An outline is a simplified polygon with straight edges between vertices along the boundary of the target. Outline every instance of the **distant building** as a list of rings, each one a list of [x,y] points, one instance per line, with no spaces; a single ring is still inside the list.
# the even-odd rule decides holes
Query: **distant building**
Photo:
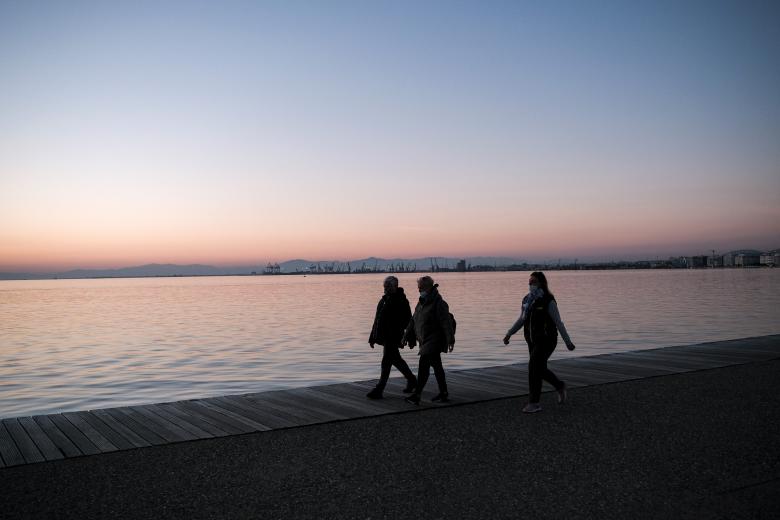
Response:
[[[735,265],[735,261],[736,253],[732,252],[731,252],[724,254],[722,258],[723,266],[726,267],[734,267]]]
[[[685,257],[685,264],[687,268],[702,268],[706,266],[708,257],[706,256],[692,256],[688,257]]]
[[[769,251],[761,254],[759,259],[760,265],[772,267],[776,267],[780,266],[780,251]]]
[[[760,255],[756,254],[742,253],[736,255],[734,260],[736,267],[752,267],[760,265]]]
[[[466,263],[465,259],[462,259],[457,262],[456,267],[456,271],[463,272],[467,271],[466,270]]]
[[[723,267],[724,265],[724,257],[719,255],[713,255],[715,256],[711,256],[707,257],[707,266],[712,268],[719,267]]]

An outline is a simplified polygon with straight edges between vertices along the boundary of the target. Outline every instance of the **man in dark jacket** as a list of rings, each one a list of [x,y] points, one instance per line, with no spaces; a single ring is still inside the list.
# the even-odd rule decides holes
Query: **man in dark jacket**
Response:
[[[448,393],[445,375],[440,354],[453,350],[455,341],[453,324],[450,318],[448,303],[443,300],[437,289],[437,285],[430,276],[424,276],[417,280],[420,297],[413,316],[405,332],[402,345],[408,343],[412,349],[417,342],[420,346],[420,359],[418,373],[418,383],[413,394],[405,400],[411,403],[419,404],[421,394],[429,376],[430,368],[433,367],[440,393],[431,400],[435,402],[448,402]]]
[[[413,391],[416,385],[416,379],[406,362],[402,359],[399,349],[405,329],[411,317],[410,305],[403,289],[398,286],[398,279],[392,275],[384,279],[384,294],[377,306],[375,317],[369,340],[371,348],[376,344],[383,345],[384,351],[381,366],[381,375],[376,387],[367,394],[367,398],[378,399],[383,398],[383,392],[390,374],[391,367],[395,366],[407,379],[407,385],[403,392],[409,393]]]

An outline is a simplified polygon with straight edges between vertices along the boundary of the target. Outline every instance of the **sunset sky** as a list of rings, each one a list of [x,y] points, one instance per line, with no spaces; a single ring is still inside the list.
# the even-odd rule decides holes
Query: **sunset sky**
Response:
[[[150,263],[261,264],[295,258],[348,260],[372,255],[387,257],[500,255],[521,258],[650,258],[743,248],[780,248],[780,2],[535,2],[352,2],[328,1],[49,2],[0,0],[0,272],[113,267]]]

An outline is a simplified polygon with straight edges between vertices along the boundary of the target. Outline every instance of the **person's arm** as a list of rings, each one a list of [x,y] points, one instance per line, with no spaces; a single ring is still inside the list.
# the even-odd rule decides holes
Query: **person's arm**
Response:
[[[414,318],[412,315],[404,332],[404,335],[402,341],[402,346],[406,346],[408,344],[409,348],[412,349],[416,346],[417,338],[416,338]]]
[[[513,325],[507,332],[505,336],[503,341],[506,346],[509,342],[510,337],[520,330],[523,326],[526,318],[525,305],[524,306],[527,296],[523,298],[523,304],[521,307],[521,311],[520,315],[516,321]]]
[[[438,320],[444,331],[448,348],[449,348],[450,353],[453,349],[455,342],[454,332],[449,317],[449,307],[445,300],[439,300],[436,311]]]
[[[380,301],[377,306],[376,312],[368,342],[373,349],[376,341],[376,334],[379,318],[381,311],[383,300],[380,299]]]
[[[560,334],[566,345],[569,350],[574,350],[575,346],[572,342],[566,329],[560,317],[560,314],[555,300],[551,300],[548,307],[548,313],[551,318],[555,324]]]

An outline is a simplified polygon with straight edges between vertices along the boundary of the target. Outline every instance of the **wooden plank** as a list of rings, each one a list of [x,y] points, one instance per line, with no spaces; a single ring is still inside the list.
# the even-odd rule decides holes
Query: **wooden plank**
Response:
[[[202,399],[195,402],[199,405],[208,408],[214,412],[218,413],[234,420],[251,428],[250,432],[257,431],[266,431],[272,428],[268,426],[252,419],[243,413],[237,413],[228,409],[212,399]]]
[[[282,418],[296,426],[300,426],[318,423],[319,421],[309,418],[304,414],[289,410],[282,407],[276,406],[269,402],[261,399],[260,400],[251,398],[250,395],[242,395],[240,398],[254,407],[261,410],[265,413]]]
[[[250,396],[253,401],[261,399],[268,406],[276,407],[282,410],[286,410],[297,415],[302,415],[315,423],[330,422],[330,421],[347,419],[349,417],[331,410],[322,409],[319,405],[313,405],[308,401],[299,397],[295,397],[287,394],[288,391],[274,391],[262,394],[262,397]]]
[[[197,415],[191,413],[177,403],[164,403],[158,405],[161,409],[190,423],[196,426],[200,429],[207,432],[214,437],[221,437],[230,435],[230,433],[206,420]]]
[[[743,364],[751,361],[749,357],[733,351],[712,349],[696,347],[690,347],[680,351],[687,354],[704,359],[710,359],[715,362],[724,363],[724,366],[739,364]]]
[[[190,413],[197,416],[203,420],[215,425],[233,435],[248,433],[254,430],[250,427],[221,414],[215,412],[207,407],[198,405],[193,401],[181,401],[176,404],[182,407]]]
[[[125,413],[118,408],[110,408],[101,411],[112,417],[116,422],[120,423],[150,444],[153,445],[163,445],[169,443],[165,439],[153,431],[144,424],[140,423],[132,418],[130,415]]]
[[[383,391],[384,399],[371,402],[387,405],[391,410],[393,406],[411,394],[402,391],[405,386],[405,382],[403,386],[397,386],[391,387],[389,384]],[[359,383],[344,383],[338,386],[342,387],[341,391],[350,393],[355,400],[367,400],[367,393],[375,388],[374,386],[367,387]]]
[[[479,369],[472,371],[468,371],[475,376],[485,377],[509,386],[516,385],[520,381],[527,381],[527,369],[514,368],[511,370],[502,370],[494,367],[492,368]]]
[[[8,432],[10,434],[26,463],[44,462],[46,460],[32,439],[16,418],[11,418],[2,420],[2,421]]]
[[[61,414],[67,419],[102,452],[104,453],[117,451],[119,449],[86,421],[83,418],[80,413],[74,412],[68,412]]]
[[[319,424],[334,420],[333,416],[318,414],[314,415],[308,411],[296,406],[292,407],[284,403],[277,402],[277,400],[268,397],[263,393],[258,393],[254,394],[246,395],[244,397],[263,409],[267,409],[269,413],[282,414],[297,421],[302,425]]]
[[[4,422],[0,422],[0,454],[6,466],[11,466],[25,464],[25,460],[22,454],[16,445],[12,437],[6,428]]]
[[[38,416],[34,416],[33,419],[43,431],[46,435],[66,457],[73,457],[82,455],[82,452],[78,448],[51,420],[48,416],[40,415]]]
[[[48,417],[57,427],[72,443],[76,445],[81,452],[85,455],[92,455],[101,453],[101,450],[97,447],[79,430],[61,414],[53,414],[48,416]]]
[[[33,440],[43,456],[47,461],[54,460],[59,460],[64,458],[63,454],[60,450],[33,419],[32,417],[19,418],[19,422]]]
[[[369,406],[354,405],[322,393],[316,389],[317,387],[311,388],[301,388],[290,390],[290,393],[302,400],[308,401],[309,404],[320,407],[324,409],[338,413],[346,419],[351,419],[367,415],[375,415]]]
[[[759,349],[755,349],[748,347],[726,348],[716,347],[714,348],[701,349],[701,351],[719,355],[725,355],[732,356],[751,361],[763,361],[777,356],[777,353],[769,354]],[[697,349],[690,349],[696,352]]]
[[[472,372],[476,376],[484,376],[500,382],[505,385],[512,386],[523,382],[527,382],[528,378],[528,372],[526,367],[521,368],[517,367],[506,368],[496,367],[492,367],[488,369],[478,369]]]
[[[592,362],[586,358],[577,358],[578,363],[571,363],[570,360],[562,360],[554,363],[548,363],[548,368],[554,372],[558,369],[564,368],[575,368],[580,373],[584,375],[586,374],[594,379],[594,381],[607,382],[612,382],[623,381],[637,378],[636,374],[621,372],[619,367],[610,367],[597,362]]]
[[[109,441],[120,450],[132,449],[136,447],[134,443],[120,433],[114,430],[97,416],[89,412],[77,412],[78,416],[85,421],[102,435],[106,439]]]
[[[667,368],[662,368],[658,366],[652,361],[639,362],[635,360],[633,362],[624,358],[612,357],[605,356],[589,360],[589,366],[597,368],[602,368],[611,372],[616,372],[627,375],[636,375],[642,377],[649,377],[661,375],[668,375],[679,372],[677,370],[671,370]]]
[[[276,413],[272,413],[266,410],[246,399],[244,399],[239,396],[224,396],[215,399],[219,404],[227,409],[234,411],[241,411],[251,418],[258,421],[262,424],[266,424],[273,429],[282,428],[296,427],[301,424],[297,421],[293,421]]]
[[[141,415],[148,420],[148,422],[157,424],[158,425],[172,436],[172,442],[183,441],[197,440],[199,437],[180,427],[174,423],[156,414],[144,406],[133,406],[128,408]]]
[[[150,446],[153,445],[124,424],[118,421],[104,409],[99,410],[94,410],[90,413],[113,430],[120,434],[131,443],[133,447],[138,448]]]
[[[124,415],[138,424],[141,425],[165,441],[163,444],[187,440],[169,430],[166,426],[162,425],[155,421],[148,419],[145,415],[141,414],[132,407],[122,407],[115,409],[120,413]]]
[[[305,388],[295,388],[297,389],[287,390],[281,395],[277,396],[279,400],[285,400],[290,403],[290,406],[305,410],[307,413],[325,415],[331,417],[331,420],[342,420],[354,418],[356,413],[355,409],[351,407],[342,406],[327,397],[318,398]]]
[[[448,387],[451,380],[454,386],[461,385],[469,385],[484,392],[489,396],[500,396],[512,394],[517,394],[519,386],[518,382],[507,383],[500,379],[491,377],[490,374],[472,374],[465,371],[452,373],[450,378],[448,375]]]
[[[711,369],[731,365],[732,363],[725,363],[721,360],[715,360],[711,358],[693,357],[684,353],[679,353],[675,355],[663,354],[644,356],[642,355],[632,356],[636,359],[640,359],[652,363],[664,364],[677,370],[678,372],[696,370]]]
[[[559,378],[572,387],[581,386],[589,386],[615,382],[621,380],[615,376],[601,372],[597,372],[584,369],[574,365],[551,365],[549,367]]]
[[[365,393],[350,384],[339,384],[337,385],[331,385],[314,387],[318,392],[336,399],[345,404],[351,405],[361,409],[365,409],[367,414],[373,415],[397,412],[405,409],[401,395],[396,398],[385,389],[385,398],[376,400],[367,398]]]
[[[213,438],[215,436],[192,423],[168,411],[157,405],[147,405],[146,407],[151,411],[182,428],[199,439]]]
[[[519,395],[520,392],[513,392],[509,389],[502,391],[489,389],[484,381],[475,381],[467,379],[464,375],[460,375],[456,378],[448,378],[447,382],[450,398],[454,398],[456,395],[469,396],[469,400],[473,401],[490,400],[509,396],[511,391],[511,395]],[[438,393],[438,388],[435,384],[431,386],[431,391]]]
[[[683,353],[661,352],[651,352],[638,351],[640,352],[622,353],[627,357],[639,363],[643,362],[654,363],[677,370],[694,370],[714,368],[721,363],[715,363],[711,360],[706,360],[699,358],[692,357],[688,354]]]

